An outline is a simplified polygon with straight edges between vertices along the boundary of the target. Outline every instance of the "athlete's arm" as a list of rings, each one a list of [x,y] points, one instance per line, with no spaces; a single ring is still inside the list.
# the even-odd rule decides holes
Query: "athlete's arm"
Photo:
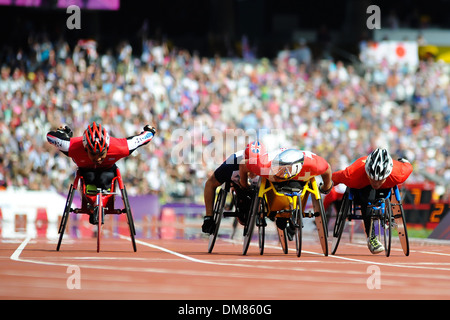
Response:
[[[327,170],[321,175],[323,181],[323,185],[320,187],[320,191],[325,194],[329,193],[330,192],[332,187],[333,187],[332,174],[331,166],[328,164]]]
[[[345,184],[346,183],[348,178],[346,169],[342,170],[340,170],[335,172],[332,174],[332,178],[334,185],[337,185],[343,183]]]
[[[208,216],[213,216],[213,208],[216,189],[222,184],[218,181],[213,173],[208,179],[205,184],[204,193],[205,211],[205,215]]]
[[[128,146],[129,151],[129,155],[130,154],[138,148],[149,143],[153,138],[156,132],[155,128],[151,127],[148,125],[146,125],[143,131],[138,135],[133,136],[126,138]]]
[[[332,179],[335,185],[344,184],[349,187],[358,189],[367,186],[369,183],[367,175],[364,168],[365,164],[365,160],[367,156],[358,159],[349,166],[342,170],[337,171],[332,174]]]

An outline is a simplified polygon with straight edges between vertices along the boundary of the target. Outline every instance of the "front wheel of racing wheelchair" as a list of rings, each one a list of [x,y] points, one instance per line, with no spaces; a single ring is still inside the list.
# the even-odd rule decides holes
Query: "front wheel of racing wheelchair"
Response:
[[[213,208],[213,218],[215,223],[215,227],[214,232],[210,234],[209,238],[208,247],[208,253],[211,253],[213,249],[218,235],[226,200],[227,195],[230,189],[229,183],[226,183],[225,188],[220,188],[220,189],[216,197],[215,202]]]
[[[245,221],[244,227],[244,231],[243,236],[244,234],[243,249],[242,254],[246,256],[252,237],[254,228],[256,224],[256,221],[258,217],[258,213],[260,208],[264,208],[264,202],[262,198],[258,197],[258,193],[261,185],[261,177],[259,177],[251,200],[251,204],[247,219]],[[264,228],[259,232],[265,233]],[[260,244],[261,247],[261,241]]]

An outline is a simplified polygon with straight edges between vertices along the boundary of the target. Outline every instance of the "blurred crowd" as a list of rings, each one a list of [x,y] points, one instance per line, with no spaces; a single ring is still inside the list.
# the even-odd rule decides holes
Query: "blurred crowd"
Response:
[[[176,47],[150,40],[144,41],[142,54],[136,55],[128,43],[122,43],[117,49],[99,54],[94,41],[80,41],[73,49],[63,40],[53,43],[44,39],[33,39],[24,50],[11,51],[4,56],[1,67],[0,90],[0,185],[4,187],[54,190],[66,194],[74,176],[75,164],[46,141],[46,133],[64,124],[69,126],[78,137],[90,123],[95,120],[106,126],[112,136],[125,137],[138,134],[147,123],[157,127],[157,134],[150,144],[135,151],[130,157],[118,162],[130,194],[158,193],[162,202],[182,199],[201,203],[205,179],[230,153],[243,149],[248,141],[257,136],[271,149],[287,145],[317,153],[329,161],[333,170],[342,169],[357,158],[379,146],[388,148],[394,158],[405,157],[414,165],[414,171],[408,182],[431,180],[438,185],[440,196],[448,197],[450,178],[449,134],[450,67],[434,61],[422,61],[418,69],[414,71],[382,64],[371,68],[330,60],[299,59],[300,52],[286,50],[273,60],[252,58],[246,59],[205,58]]]

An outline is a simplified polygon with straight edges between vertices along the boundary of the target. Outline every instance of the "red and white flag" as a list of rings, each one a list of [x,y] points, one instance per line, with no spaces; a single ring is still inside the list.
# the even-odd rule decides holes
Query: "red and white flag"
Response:
[[[361,52],[361,59],[364,64],[373,65],[381,63],[385,60],[390,65],[407,66],[410,68],[415,68],[419,65],[418,44],[414,41],[383,41],[379,42],[373,42],[368,44]]]

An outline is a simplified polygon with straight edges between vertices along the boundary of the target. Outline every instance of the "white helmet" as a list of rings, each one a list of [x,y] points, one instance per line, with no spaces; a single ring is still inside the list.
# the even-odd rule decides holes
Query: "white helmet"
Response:
[[[371,179],[378,181],[384,180],[386,178],[391,174],[393,167],[393,161],[387,150],[378,148],[368,156],[366,160],[365,167],[366,172]]]
[[[301,170],[303,165],[304,159],[304,155],[302,151],[294,149],[288,149],[278,154],[272,161],[271,168],[272,174],[277,177],[284,180],[288,180],[296,176]]]

